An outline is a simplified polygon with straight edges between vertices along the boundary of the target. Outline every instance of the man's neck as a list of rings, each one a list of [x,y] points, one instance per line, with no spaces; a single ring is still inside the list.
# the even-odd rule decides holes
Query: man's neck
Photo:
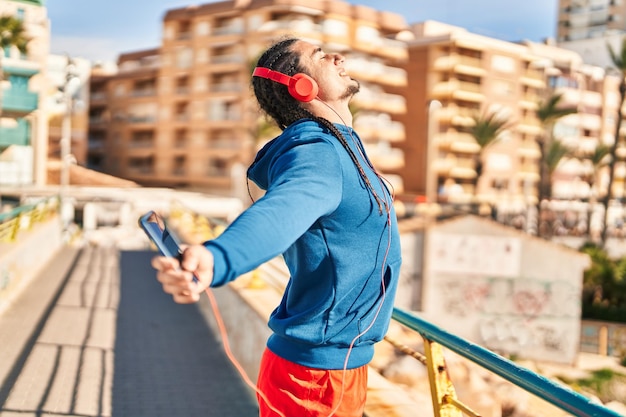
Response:
[[[308,110],[316,116],[325,118],[333,123],[337,123],[352,127],[353,117],[346,102],[333,102],[329,103],[318,99],[316,99],[307,104]]]

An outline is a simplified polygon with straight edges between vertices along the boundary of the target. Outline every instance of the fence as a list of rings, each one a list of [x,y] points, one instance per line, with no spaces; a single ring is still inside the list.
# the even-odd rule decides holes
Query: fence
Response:
[[[580,350],[583,352],[593,353],[605,356],[619,356],[626,355],[626,324],[620,323],[598,321],[584,320],[581,326],[581,343]]]
[[[16,240],[20,232],[30,230],[36,224],[47,220],[58,213],[59,209],[59,197],[52,197],[38,202],[17,207],[5,213],[0,213],[0,243],[10,243]]]

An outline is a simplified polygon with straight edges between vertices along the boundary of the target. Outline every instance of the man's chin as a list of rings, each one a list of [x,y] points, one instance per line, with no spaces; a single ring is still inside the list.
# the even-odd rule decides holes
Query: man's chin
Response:
[[[352,97],[360,91],[360,83],[356,80],[352,79],[353,83],[347,87],[347,88],[343,96],[343,98],[350,98]]]

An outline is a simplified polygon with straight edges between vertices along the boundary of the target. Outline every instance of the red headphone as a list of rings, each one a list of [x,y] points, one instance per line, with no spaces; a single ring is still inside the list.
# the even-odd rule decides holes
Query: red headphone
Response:
[[[292,77],[282,73],[262,67],[256,67],[253,72],[253,76],[269,79],[280,83],[286,85],[291,96],[295,98],[296,100],[304,102],[309,102],[316,98],[318,93],[318,86],[315,80],[309,76],[303,73],[297,73]]]

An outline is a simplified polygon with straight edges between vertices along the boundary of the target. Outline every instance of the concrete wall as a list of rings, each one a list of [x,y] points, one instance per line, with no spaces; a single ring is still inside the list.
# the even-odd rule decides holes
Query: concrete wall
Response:
[[[56,215],[46,222],[38,223],[29,231],[23,231],[19,233],[16,241],[11,243],[0,243],[0,315],[17,295],[60,249],[63,244],[61,222]]]
[[[485,219],[470,216],[442,223],[428,229],[426,237],[423,309],[429,320],[450,332],[502,354],[510,354],[525,358],[564,363],[574,363],[579,348],[581,312],[581,290],[584,270],[591,264],[588,257],[571,249],[509,229]]]

